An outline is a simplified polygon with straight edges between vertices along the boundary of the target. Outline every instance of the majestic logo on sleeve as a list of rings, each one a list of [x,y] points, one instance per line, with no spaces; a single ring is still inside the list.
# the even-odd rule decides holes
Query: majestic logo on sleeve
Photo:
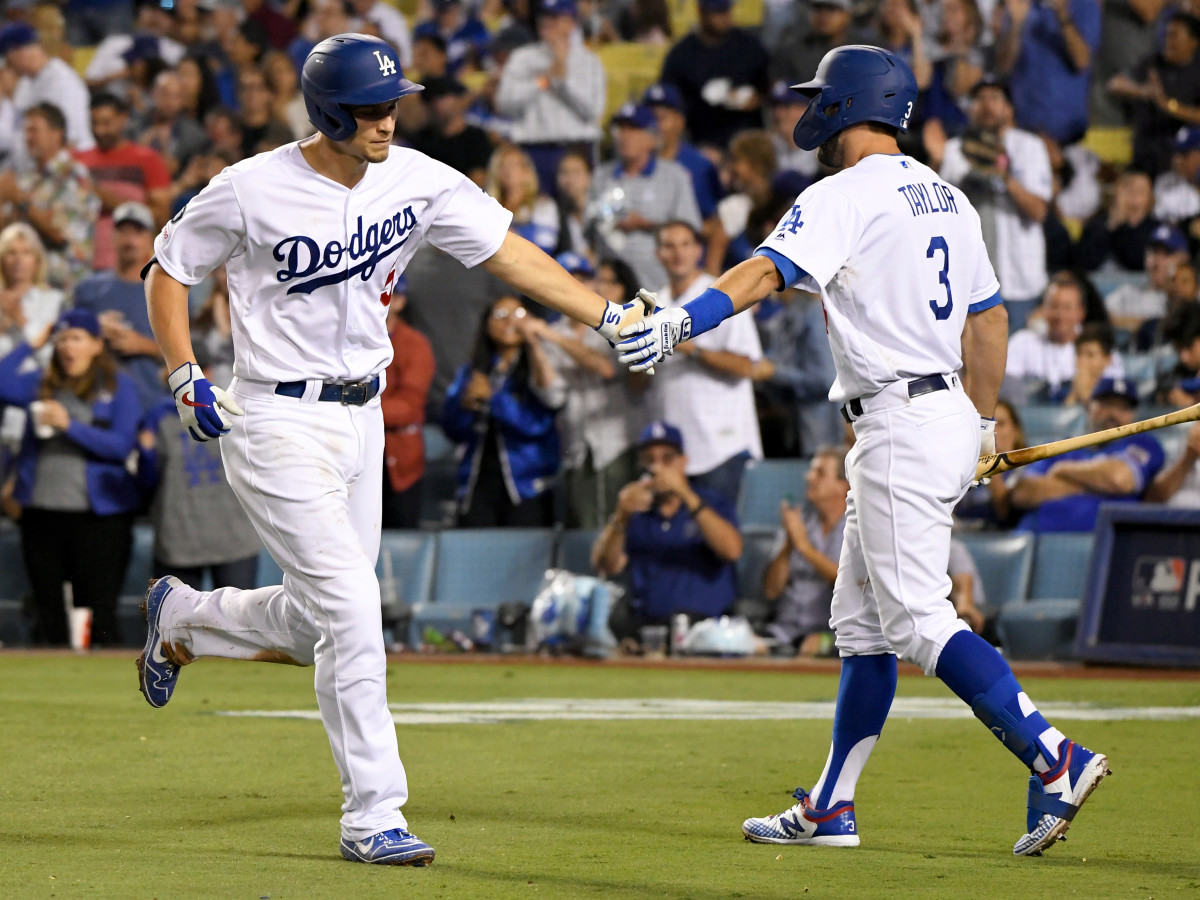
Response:
[[[296,282],[287,289],[287,294],[309,294],[322,287],[340,283],[359,275],[364,282],[370,279],[380,262],[400,249],[412,235],[419,221],[409,206],[391,217],[370,225],[364,232],[362,216],[358,217],[356,230],[345,247],[338,240],[331,240],[322,247],[317,241],[307,235],[293,235],[282,240],[273,247],[273,257],[286,266],[277,270],[276,277],[280,283]]]

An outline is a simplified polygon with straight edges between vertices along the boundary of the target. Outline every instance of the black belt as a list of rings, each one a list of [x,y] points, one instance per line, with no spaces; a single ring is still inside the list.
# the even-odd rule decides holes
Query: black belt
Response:
[[[377,374],[369,380],[349,383],[323,383],[317,400],[322,401],[339,402],[345,405],[364,405],[379,393],[380,378]],[[307,388],[308,381],[278,383],[275,389],[275,394],[301,399]]]
[[[950,387],[943,375],[935,374],[912,380],[908,384],[908,394],[910,399],[930,393],[949,389]],[[847,422],[853,422],[852,417],[860,417],[864,414],[861,398],[853,398],[841,407],[841,411],[844,418]]]

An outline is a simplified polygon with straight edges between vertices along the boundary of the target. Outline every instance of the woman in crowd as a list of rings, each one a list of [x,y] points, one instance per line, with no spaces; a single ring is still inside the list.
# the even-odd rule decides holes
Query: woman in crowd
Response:
[[[135,445],[141,411],[135,382],[121,371],[106,348],[98,319],[90,310],[69,310],[33,344],[24,341],[0,361],[0,402],[28,406],[29,418],[18,461],[14,499],[22,509],[20,521],[24,560],[34,596],[37,638],[50,645],[67,645],[69,635],[62,583],[72,582],[74,606],[93,610],[92,639],[94,646],[116,643],[115,607],[130,555],[133,517],[139,505],[138,489],[125,463]],[[45,340],[52,338],[54,351],[45,373],[24,370],[25,364]]]
[[[920,105],[924,120],[922,138],[932,167],[936,170],[941,166],[947,139],[961,134],[967,127],[967,107],[971,90],[983,76],[985,60],[979,41],[983,28],[983,20],[976,0],[942,0],[939,30],[929,86]]]
[[[537,173],[528,155],[516,146],[506,145],[496,149],[490,160],[485,190],[513,214],[512,231],[529,240],[548,253],[554,253],[559,237],[559,212],[553,200],[539,193]]]
[[[444,402],[442,424],[447,437],[461,445],[458,475],[459,526],[468,527],[522,526],[541,527],[553,524],[553,481],[560,467],[560,447],[555,418],[565,401],[566,387],[539,343],[528,338],[531,315],[519,299],[505,295],[488,308],[479,326],[473,360],[459,369]]]
[[[1010,488],[1020,476],[1020,469],[1008,471],[990,479],[987,484],[979,484],[970,488],[954,510],[957,519],[973,528],[994,529],[1011,528],[1019,517],[1019,512],[1013,509],[1009,500]],[[996,422],[996,447],[999,454],[1026,447],[1027,443],[1020,418],[1015,408],[1008,401],[998,400],[994,415]]]
[[[919,91],[929,87],[932,73],[932,66],[926,53],[922,35],[923,26],[916,0],[882,0],[878,11],[876,44],[892,52],[909,64],[913,71]]]
[[[592,164],[587,155],[577,150],[568,150],[560,159],[557,170],[558,210],[558,239],[555,249],[557,253],[572,252],[585,257],[591,257],[591,251],[585,230],[587,206],[592,176]]]
[[[296,139],[301,139],[314,133],[315,129],[309,120],[303,96],[299,90],[299,81],[295,68],[287,54],[281,51],[270,51],[263,58],[262,68],[274,96],[275,118],[287,124]]]
[[[190,118],[198,123],[202,122],[209,111],[220,105],[220,97],[215,80],[204,56],[188,55],[178,64],[177,71],[181,79],[183,96],[183,109]]]
[[[25,222],[16,222],[0,230],[0,356],[8,355],[21,341],[33,341],[57,320],[64,301],[63,291],[48,286],[45,248],[35,230]],[[48,349],[39,361],[44,365],[50,355]]]

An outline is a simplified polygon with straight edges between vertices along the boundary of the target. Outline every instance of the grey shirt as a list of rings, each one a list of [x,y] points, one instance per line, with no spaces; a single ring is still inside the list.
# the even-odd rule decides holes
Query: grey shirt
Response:
[[[60,432],[56,432],[52,437],[39,441],[36,473],[29,507],[57,511],[85,512],[91,509],[86,480],[86,457],[84,449]],[[92,425],[93,416],[90,404],[80,399],[71,391],[60,389],[53,398],[64,406],[71,420],[86,425]]]
[[[793,642],[808,634],[830,630],[830,619],[833,585],[820,576],[811,563],[797,551],[790,552],[788,580],[778,601],[775,620],[770,626],[771,633],[781,641]],[[840,558],[845,524],[845,514],[826,535],[823,531],[820,520],[815,511],[808,509],[803,516],[809,540],[818,551],[836,562]],[[786,532],[782,528],[778,534],[774,557],[781,551],[787,540]]]

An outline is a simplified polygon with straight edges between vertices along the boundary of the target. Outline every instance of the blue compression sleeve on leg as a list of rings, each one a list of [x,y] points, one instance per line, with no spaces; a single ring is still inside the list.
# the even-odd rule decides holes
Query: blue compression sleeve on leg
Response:
[[[952,691],[971,707],[972,711],[1014,755],[1031,768],[1039,755],[1052,762],[1056,755],[1056,749],[1043,747],[1038,737],[1050,729],[1050,725],[1025,697],[1030,713],[1022,709],[1021,698],[1025,695],[1007,663],[989,643],[970,631],[960,631],[950,638],[942,650],[936,666],[936,674]]]
[[[683,308],[691,318],[692,322],[690,336],[693,338],[715,328],[723,321],[735,315],[731,298],[720,290],[710,287],[695,299],[685,304]]]
[[[814,809],[825,809],[829,807],[835,789],[851,751],[865,739],[880,734],[894,697],[897,683],[897,657],[891,653],[871,656],[849,656],[842,658],[838,697],[836,702],[831,753],[819,796],[813,797]],[[859,772],[845,772],[855,782],[865,760],[865,755],[859,764]]]

